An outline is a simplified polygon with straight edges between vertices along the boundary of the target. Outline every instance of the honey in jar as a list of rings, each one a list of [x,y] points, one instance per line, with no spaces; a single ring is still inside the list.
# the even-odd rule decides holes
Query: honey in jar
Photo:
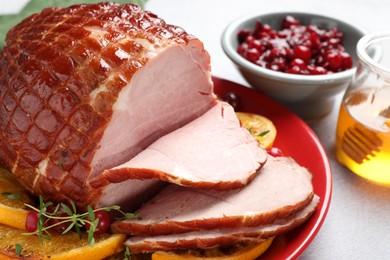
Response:
[[[378,33],[365,36],[360,40],[357,46],[357,51],[359,58],[359,63],[353,80],[350,86],[347,90],[341,104],[336,135],[336,157],[339,162],[347,167],[353,172],[365,178],[381,184],[390,185],[390,65],[388,68],[386,59],[390,60],[390,32],[386,33]],[[381,53],[381,58],[374,59],[374,53]]]

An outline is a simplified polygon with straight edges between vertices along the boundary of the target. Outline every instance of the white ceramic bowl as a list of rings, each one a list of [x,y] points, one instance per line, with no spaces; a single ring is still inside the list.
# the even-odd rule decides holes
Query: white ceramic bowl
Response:
[[[261,13],[249,14],[237,19],[227,26],[223,33],[221,40],[222,47],[227,56],[236,64],[243,76],[253,88],[284,103],[299,115],[305,118],[309,118],[318,117],[329,113],[333,106],[337,94],[345,90],[354,74],[358,60],[356,53],[356,46],[359,39],[366,34],[365,30],[342,20],[337,18],[313,13],[290,11],[283,12]],[[287,15],[291,15],[300,21],[302,25],[316,25],[320,28],[325,29],[336,27],[344,34],[344,46],[347,52],[352,56],[354,67],[348,70],[336,73],[324,75],[298,75],[275,71],[261,67],[247,60],[238,54],[236,50],[238,46],[237,34],[240,30],[245,29],[253,30],[255,25],[256,20],[260,20],[263,24],[268,24],[273,28],[279,30],[281,26],[282,21]]]

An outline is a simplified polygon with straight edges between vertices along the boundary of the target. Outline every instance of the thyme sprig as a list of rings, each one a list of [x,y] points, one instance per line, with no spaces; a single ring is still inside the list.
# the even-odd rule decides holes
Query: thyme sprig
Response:
[[[98,230],[99,218],[96,218],[95,213],[102,210],[108,212],[114,210],[123,215],[122,219],[141,219],[136,213],[126,213],[121,210],[119,206],[115,205],[103,207],[95,209],[88,205],[87,208],[87,212],[79,213],[74,202],[70,200],[70,206],[63,203],[58,204],[54,207],[54,202],[44,202],[43,197],[39,195],[39,209],[26,203],[25,205],[38,213],[37,231],[27,233],[25,234],[33,235],[37,235],[42,243],[44,238],[45,239],[49,240],[51,235],[49,230],[62,225],[66,224],[67,228],[61,233],[64,234],[74,229],[80,238],[82,238],[82,230],[87,224],[91,227],[86,231],[88,235],[88,241],[89,245],[93,246],[95,242],[94,237],[94,233]]]

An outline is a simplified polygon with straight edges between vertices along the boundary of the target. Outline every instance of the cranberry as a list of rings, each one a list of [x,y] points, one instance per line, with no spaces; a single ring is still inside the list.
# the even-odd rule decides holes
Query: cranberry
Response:
[[[98,223],[97,224],[97,228],[95,232],[94,233],[95,235],[99,235],[103,234],[109,229],[111,222],[109,216],[107,212],[103,210],[100,210],[95,212],[95,219],[99,219]],[[88,222],[85,225],[86,230],[89,230],[91,226],[90,225]],[[90,220],[87,216],[87,220],[89,220],[90,222]]]
[[[37,230],[39,218],[38,217],[38,212],[34,211],[30,211],[27,215],[25,223],[25,227],[28,232],[35,232]]]

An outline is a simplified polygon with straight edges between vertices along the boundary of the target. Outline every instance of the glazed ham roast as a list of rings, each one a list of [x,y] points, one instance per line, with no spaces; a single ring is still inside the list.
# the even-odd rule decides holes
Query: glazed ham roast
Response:
[[[282,233],[305,221],[314,211],[318,201],[312,186],[310,173],[290,158],[272,158],[241,125],[230,105],[218,100],[214,93],[210,69],[210,58],[201,41],[179,27],[167,24],[155,15],[134,5],[121,5],[114,3],[101,3],[89,5],[77,5],[66,8],[49,8],[27,18],[8,32],[6,44],[0,55],[0,163],[11,171],[18,180],[27,190],[48,200],[58,202],[72,201],[82,210],[88,205],[95,207],[118,204],[126,210],[137,210],[143,219],[119,221],[113,225],[113,231],[134,235],[125,244],[136,251],[148,251],[159,248],[165,250],[226,245],[242,240],[260,241],[264,238]]]
[[[0,116],[2,133],[0,155],[1,161],[29,191],[55,201],[73,200],[80,207],[90,204],[96,206],[130,200],[128,208],[134,208],[145,191],[157,185],[155,180],[144,182],[136,180],[110,188],[110,182],[123,182],[127,179],[160,179],[170,181],[181,179],[181,185],[210,186],[207,171],[202,172],[202,165],[197,165],[198,169],[192,169],[195,162],[211,162],[210,170],[218,168],[214,182],[221,182],[227,185],[210,185],[218,188],[242,187],[250,180],[265,161],[266,153],[260,149],[246,131],[240,127],[237,119],[232,120],[232,112],[224,105],[219,104],[214,94],[210,73],[210,59],[201,42],[178,27],[167,24],[156,16],[133,5],[122,5],[111,3],[89,5],[79,5],[66,8],[51,8],[31,16],[9,31],[0,59],[0,80],[1,96]],[[153,148],[143,151],[161,137],[174,132],[166,140],[176,139],[176,135],[191,135],[191,128],[175,134],[175,130],[202,116],[218,104],[217,119],[210,115],[203,123],[218,127],[230,123],[230,128],[221,136],[214,132],[200,140],[188,140],[180,145],[194,148],[191,154],[183,154],[180,165],[149,169],[143,168],[156,166],[153,161],[166,157],[172,160],[186,150],[175,150],[174,143],[155,151],[159,157],[150,154]],[[204,152],[209,149],[222,151],[211,161]],[[146,158],[146,164],[129,161],[136,155],[142,159]],[[133,169],[120,171],[117,166],[128,164]],[[226,158],[238,158],[228,167],[225,162]],[[229,122],[218,122],[224,119],[224,112]],[[225,164],[224,170],[218,167]],[[114,173],[109,172],[115,167]]]

